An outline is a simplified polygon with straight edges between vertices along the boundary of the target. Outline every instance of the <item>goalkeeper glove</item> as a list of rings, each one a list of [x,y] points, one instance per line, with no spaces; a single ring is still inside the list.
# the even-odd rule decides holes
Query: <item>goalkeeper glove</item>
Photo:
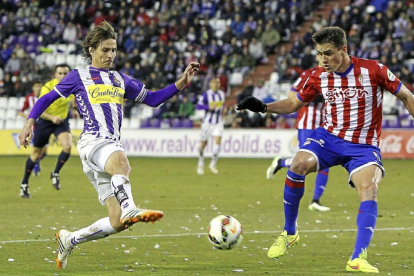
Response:
[[[265,113],[267,110],[267,105],[258,99],[254,97],[250,96],[242,100],[238,105],[236,109],[238,110],[242,110],[247,109],[257,113],[260,112]]]

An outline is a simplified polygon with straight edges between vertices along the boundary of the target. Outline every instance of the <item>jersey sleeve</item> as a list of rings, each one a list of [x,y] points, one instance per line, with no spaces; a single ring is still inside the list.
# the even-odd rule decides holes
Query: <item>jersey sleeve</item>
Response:
[[[200,97],[199,97],[196,107],[196,109],[201,110],[208,110],[209,108],[208,98],[207,97],[207,93],[202,93],[204,94]]]
[[[124,98],[129,99],[131,99],[142,103],[146,96],[147,92],[146,88],[145,90],[145,85],[143,84],[139,81],[125,74],[119,72],[119,73],[122,77],[124,79],[125,87],[125,93]]]
[[[294,83],[291,88],[292,91],[299,92],[303,87],[308,77],[310,76],[309,71],[310,70],[305,70]]]
[[[317,82],[318,78],[314,75],[307,77],[303,84],[303,87],[298,91],[297,95],[298,99],[302,101],[303,102],[311,102],[320,94],[321,94],[318,88]]]
[[[79,75],[78,70],[74,69],[76,70],[71,71],[66,77],[62,79],[60,83],[59,83],[53,88],[62,98],[66,98],[73,94],[77,91],[80,80],[80,76]],[[41,94],[43,92],[43,88],[42,86],[42,90]]]
[[[402,83],[399,78],[398,78],[390,71],[388,67],[380,63],[377,64],[376,76],[377,82],[379,86],[387,90],[393,94],[395,94],[394,95],[398,93],[402,85]]]
[[[25,97],[25,100],[23,106],[20,110],[22,112],[23,112],[29,108],[29,97]]]

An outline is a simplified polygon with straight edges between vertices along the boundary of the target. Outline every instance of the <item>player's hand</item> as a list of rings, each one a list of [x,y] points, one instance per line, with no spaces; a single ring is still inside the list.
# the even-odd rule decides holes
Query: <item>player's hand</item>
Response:
[[[59,117],[58,116],[54,116],[52,121],[54,124],[58,124],[62,123],[63,120]]]
[[[180,90],[184,89],[186,85],[190,83],[193,78],[195,74],[195,73],[199,71],[200,65],[198,62],[190,62],[186,68],[182,76],[175,84],[178,90]]]
[[[236,109],[237,110],[242,110],[247,109],[257,113],[260,112],[264,113],[267,109],[267,105],[258,99],[254,97],[250,96],[242,100],[238,105]]]
[[[19,135],[19,139],[20,145],[24,146],[26,149],[28,144],[29,144],[33,137],[33,134],[32,125],[31,125],[27,123],[26,124],[23,128]]]

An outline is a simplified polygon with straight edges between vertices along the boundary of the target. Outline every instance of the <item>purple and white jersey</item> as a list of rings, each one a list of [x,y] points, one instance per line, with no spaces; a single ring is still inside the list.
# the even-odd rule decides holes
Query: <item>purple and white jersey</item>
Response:
[[[205,110],[205,115],[203,121],[203,123],[215,124],[222,123],[222,113],[224,105],[225,97],[225,93],[221,90],[214,92],[210,89],[204,93],[198,102],[196,108]]]
[[[124,98],[142,102],[145,98],[147,94],[147,90],[143,84],[136,80],[122,73],[91,67],[87,69],[77,69],[70,72],[54,89],[61,97],[65,98],[74,93],[78,108],[84,119],[84,128],[82,134],[88,134],[93,135],[97,138],[101,137],[117,141],[120,141],[120,131],[123,115],[123,106]]]

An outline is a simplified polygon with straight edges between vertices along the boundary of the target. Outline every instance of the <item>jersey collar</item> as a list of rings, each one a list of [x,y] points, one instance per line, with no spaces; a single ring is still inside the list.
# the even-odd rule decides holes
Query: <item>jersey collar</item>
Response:
[[[98,68],[90,66],[89,65],[89,69],[94,70],[102,71],[105,72],[109,72],[109,69]]]

